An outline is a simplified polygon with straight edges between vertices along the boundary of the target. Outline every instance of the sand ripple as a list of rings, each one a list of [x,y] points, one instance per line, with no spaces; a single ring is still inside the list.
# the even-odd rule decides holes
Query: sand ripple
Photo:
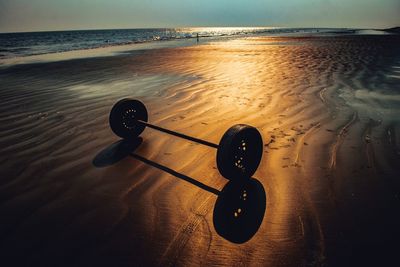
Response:
[[[400,152],[399,95],[400,40],[396,35],[378,36],[244,38],[187,47],[137,51],[118,56],[13,66],[0,70],[0,153],[0,215],[2,222],[0,229],[1,249],[10,255],[25,254],[20,263],[48,264],[56,260],[70,265],[95,263],[129,265],[233,265],[294,266],[339,265],[343,263],[369,261],[365,254],[381,256],[384,251],[394,251],[390,245],[399,235],[400,217],[392,213],[400,208],[399,158]],[[113,103],[123,97],[140,98],[148,108],[151,122],[217,143],[226,129],[237,123],[251,124],[261,131],[265,142],[264,157],[255,177],[262,182],[267,193],[267,212],[258,233],[247,243],[238,246],[219,237],[212,226],[212,213],[216,197],[158,170],[129,158],[107,168],[95,168],[91,161],[100,150],[117,140],[108,127],[108,114]],[[143,134],[144,142],[136,153],[218,189],[222,188],[226,182],[216,170],[215,151],[147,129]]]

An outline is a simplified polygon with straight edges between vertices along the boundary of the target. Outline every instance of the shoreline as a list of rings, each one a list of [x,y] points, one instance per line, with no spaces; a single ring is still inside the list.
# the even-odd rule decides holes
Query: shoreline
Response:
[[[0,68],[5,68],[16,65],[23,64],[42,63],[67,60],[97,57],[114,56],[132,51],[153,49],[157,49],[189,46],[198,45],[195,35],[190,37],[185,37],[162,40],[153,40],[133,42],[128,44],[116,44],[104,46],[82,49],[74,49],[69,51],[45,53],[31,55],[27,55],[14,57],[0,58]],[[396,34],[381,30],[372,29],[322,28],[275,28],[265,29],[271,33],[255,33],[251,32],[244,34],[205,36],[200,36],[201,44],[206,44],[210,42],[226,41],[235,39],[250,38],[278,38],[285,37],[289,38],[294,37],[321,37],[334,36],[371,35],[385,35]],[[3,33],[6,34],[20,34],[18,33]],[[102,31],[100,30],[87,30],[90,31]],[[249,27],[249,29],[257,29],[255,28]],[[275,29],[278,32],[274,33]]]

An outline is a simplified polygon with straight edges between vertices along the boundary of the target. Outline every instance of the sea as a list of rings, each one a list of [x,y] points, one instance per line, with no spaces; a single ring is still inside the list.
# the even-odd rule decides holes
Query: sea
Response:
[[[351,29],[311,28],[288,28],[266,27],[197,27],[195,28],[163,28],[141,29],[121,29],[99,30],[80,30],[58,31],[29,32],[7,33],[0,33],[0,59],[37,55],[98,48],[148,42],[161,42],[171,40],[205,38],[209,39],[214,38],[222,38],[238,36],[255,35],[309,34],[352,34],[357,30]]]

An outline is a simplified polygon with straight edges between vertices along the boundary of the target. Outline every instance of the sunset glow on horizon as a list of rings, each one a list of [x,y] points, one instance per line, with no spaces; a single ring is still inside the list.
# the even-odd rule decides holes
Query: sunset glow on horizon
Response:
[[[216,26],[220,27],[257,26],[286,27],[338,27],[371,28],[385,28],[397,26],[400,22],[400,2],[396,0],[357,0],[353,1],[337,0],[316,0],[312,1],[300,0],[291,0],[282,2],[257,0],[245,1],[237,0],[229,1],[225,0],[215,1],[208,0],[199,2],[192,0],[187,1],[175,0],[166,1],[156,0],[145,2],[136,0],[130,1],[125,0],[107,1],[103,0],[95,1],[88,0],[84,1],[39,0],[35,1],[21,0],[0,0],[0,32],[39,31],[56,30],[89,29],[149,28],[168,27],[205,27]]]

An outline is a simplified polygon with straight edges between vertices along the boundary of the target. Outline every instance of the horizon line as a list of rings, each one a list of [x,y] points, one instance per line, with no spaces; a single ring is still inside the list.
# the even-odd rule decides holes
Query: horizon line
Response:
[[[345,29],[364,30],[368,29],[375,30],[386,30],[399,27],[397,26],[390,27],[384,28],[360,27],[332,27],[324,26],[318,27],[312,26],[314,27],[300,26],[295,27],[281,26],[180,26],[178,27],[141,27],[111,28],[92,28],[70,29],[65,29],[43,30],[39,30],[17,31],[0,31],[0,34],[26,33],[33,33],[52,32],[56,32],[79,31],[90,31],[113,30],[139,30],[144,29],[142,30],[151,29],[175,29],[196,28],[259,28],[282,29],[286,29],[284,28],[291,29]]]

